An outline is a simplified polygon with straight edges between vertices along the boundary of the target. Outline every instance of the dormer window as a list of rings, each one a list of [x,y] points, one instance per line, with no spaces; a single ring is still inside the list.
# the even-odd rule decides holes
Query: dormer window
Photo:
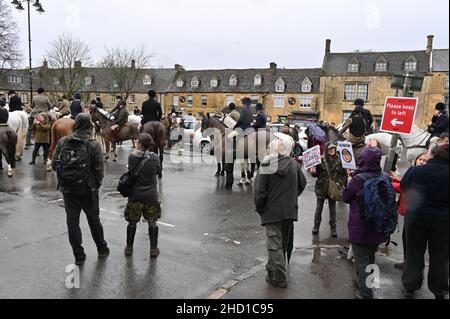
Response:
[[[118,88],[118,84],[115,80],[113,83],[113,87],[116,88]]]
[[[20,84],[22,83],[22,77],[20,76],[8,76],[7,78],[9,83],[13,83]]]
[[[417,71],[417,60],[412,56],[411,56],[405,61],[404,66],[404,70],[407,71],[412,72]]]
[[[152,79],[150,75],[145,75],[143,79],[143,85],[151,85],[152,83]]]
[[[358,60],[355,58],[354,58],[350,60],[347,67],[347,71],[351,73],[359,72],[360,65]]]
[[[276,81],[275,86],[275,91],[278,93],[283,93],[285,90],[285,83],[284,81],[281,77]]]
[[[310,93],[312,90],[312,83],[310,79],[309,78],[305,78],[302,83],[302,93]]]
[[[180,79],[178,81],[177,79],[176,86],[180,88],[183,87],[184,83],[184,81]]]
[[[198,81],[197,77],[193,77],[191,80],[191,87],[198,87],[199,85],[199,79]]]
[[[88,76],[90,77],[86,77],[85,80],[85,84],[86,86],[91,85],[92,81],[92,77]]]
[[[380,57],[377,61],[375,65],[375,71],[378,72],[387,72],[388,70],[388,65],[387,61],[384,57]]]
[[[230,78],[229,82],[230,86],[237,86],[237,77],[234,75],[233,74]]]
[[[257,74],[254,79],[254,86],[261,86],[262,84],[262,77],[258,74]]]
[[[59,79],[57,78],[53,78],[53,84],[55,85],[59,85],[60,83]]]
[[[216,78],[212,78],[214,79],[211,79],[210,84],[211,87],[216,88],[218,85],[218,80]]]

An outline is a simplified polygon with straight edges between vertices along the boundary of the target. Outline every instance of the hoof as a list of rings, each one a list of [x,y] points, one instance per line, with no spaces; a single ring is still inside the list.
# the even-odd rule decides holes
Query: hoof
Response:
[[[13,172],[8,172],[8,177],[11,178],[13,177]]]
[[[117,162],[117,159],[113,159],[113,162]]]

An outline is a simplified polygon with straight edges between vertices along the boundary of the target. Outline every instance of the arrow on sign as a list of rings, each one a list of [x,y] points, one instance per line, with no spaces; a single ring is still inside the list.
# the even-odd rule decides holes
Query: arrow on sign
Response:
[[[398,125],[404,125],[404,122],[402,121],[398,121],[397,119],[393,119],[391,122],[391,124],[395,127]]]

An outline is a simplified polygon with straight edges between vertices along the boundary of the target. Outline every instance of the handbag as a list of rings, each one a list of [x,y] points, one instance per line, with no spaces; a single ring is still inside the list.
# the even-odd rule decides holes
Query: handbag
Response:
[[[342,198],[343,186],[340,185],[331,179],[331,175],[327,164],[326,162],[324,163],[328,176],[329,180],[328,191],[328,195],[331,200],[338,201],[342,201]]]
[[[128,197],[131,195],[132,189],[141,171],[150,158],[148,152],[146,152],[143,156],[140,161],[132,171],[129,170],[120,177],[117,188],[118,192],[124,197]]]

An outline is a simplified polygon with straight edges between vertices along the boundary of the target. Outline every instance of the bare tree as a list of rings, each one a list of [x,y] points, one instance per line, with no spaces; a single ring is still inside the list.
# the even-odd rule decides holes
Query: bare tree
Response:
[[[108,84],[110,92],[113,94],[117,94],[123,96],[127,100],[141,77],[141,70],[149,65],[153,56],[152,54],[148,52],[144,45],[138,48],[130,49],[118,47],[111,48],[107,48],[105,56],[103,58],[100,66],[106,71],[109,80]]]
[[[46,52],[46,57],[49,66],[48,75],[53,77],[55,89],[59,88],[68,96],[72,96],[75,92],[80,90],[85,84],[86,69],[80,66],[88,66],[91,62],[90,49],[85,43],[69,34],[61,34],[52,42],[50,48]]]
[[[3,69],[15,67],[17,63],[21,61],[21,56],[18,44],[19,39],[17,33],[18,35],[18,30],[17,23],[13,20],[10,9],[8,5],[5,0],[0,0],[0,73]]]

